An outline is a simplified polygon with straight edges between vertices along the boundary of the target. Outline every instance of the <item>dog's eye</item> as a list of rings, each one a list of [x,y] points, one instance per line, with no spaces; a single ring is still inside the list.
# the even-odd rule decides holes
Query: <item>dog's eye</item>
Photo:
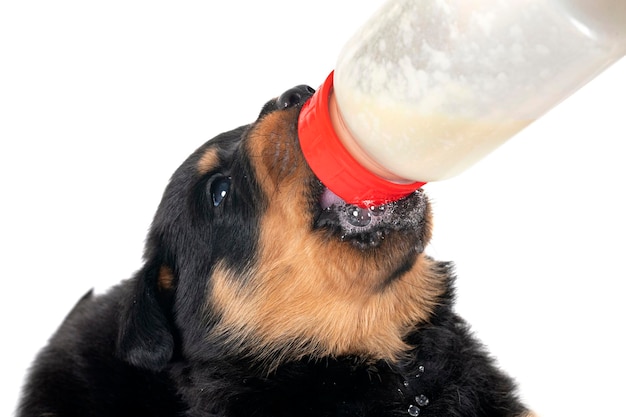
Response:
[[[210,186],[210,192],[213,204],[216,207],[220,205],[227,195],[229,191],[231,181],[230,177],[219,176],[213,179]]]

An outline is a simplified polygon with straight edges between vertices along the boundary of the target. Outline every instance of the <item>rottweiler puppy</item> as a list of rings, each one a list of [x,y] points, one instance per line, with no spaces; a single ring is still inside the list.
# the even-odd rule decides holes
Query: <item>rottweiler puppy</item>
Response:
[[[304,161],[298,142],[297,123],[300,109],[314,91],[308,86],[299,86],[266,103],[256,122],[219,135],[195,151],[172,176],[155,216],[146,244],[143,267],[135,276],[99,296],[87,293],[77,304],[36,359],[25,385],[18,417],[124,417],[222,416],[226,417],[425,416],[523,417],[532,415],[518,399],[513,381],[499,370],[463,320],[453,312],[453,266],[432,259],[423,252],[431,235],[431,209],[423,191],[418,191],[401,200],[368,210],[348,205],[321,184]]]

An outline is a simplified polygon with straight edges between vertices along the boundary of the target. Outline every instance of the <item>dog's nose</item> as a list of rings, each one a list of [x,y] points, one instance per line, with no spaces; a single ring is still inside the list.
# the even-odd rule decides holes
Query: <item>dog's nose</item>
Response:
[[[277,101],[277,105],[278,109],[283,109],[295,106],[303,103],[311,97],[315,91],[314,89],[309,86],[305,85],[299,85],[286,91],[278,97]]]

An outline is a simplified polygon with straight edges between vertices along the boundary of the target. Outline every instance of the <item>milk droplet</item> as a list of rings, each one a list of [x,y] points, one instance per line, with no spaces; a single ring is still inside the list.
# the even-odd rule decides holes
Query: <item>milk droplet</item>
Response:
[[[364,227],[370,224],[371,220],[371,215],[368,209],[363,208],[352,205],[346,207],[345,211],[347,215],[347,221],[352,225],[358,227]]]
[[[413,417],[415,417],[419,416],[421,410],[420,409],[420,408],[414,405],[410,405],[408,409],[408,414]]]
[[[423,407],[428,405],[429,403],[429,399],[424,395],[419,395],[415,397],[415,400],[420,407]]]
[[[381,205],[379,206],[371,206],[369,209],[371,215],[376,216],[380,216],[384,214],[387,208],[385,205]]]

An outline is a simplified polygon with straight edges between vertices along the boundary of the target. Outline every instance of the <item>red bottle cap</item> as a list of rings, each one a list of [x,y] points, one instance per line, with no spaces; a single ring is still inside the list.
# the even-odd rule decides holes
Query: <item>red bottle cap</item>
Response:
[[[372,173],[362,166],[346,149],[335,132],[332,124],[328,105],[330,93],[333,86],[333,71],[324,83],[302,107],[298,122],[298,131],[301,149],[308,164],[314,173],[323,184],[338,196],[348,203],[363,207],[377,206],[403,198],[421,187],[425,182],[397,183],[384,179]]]

